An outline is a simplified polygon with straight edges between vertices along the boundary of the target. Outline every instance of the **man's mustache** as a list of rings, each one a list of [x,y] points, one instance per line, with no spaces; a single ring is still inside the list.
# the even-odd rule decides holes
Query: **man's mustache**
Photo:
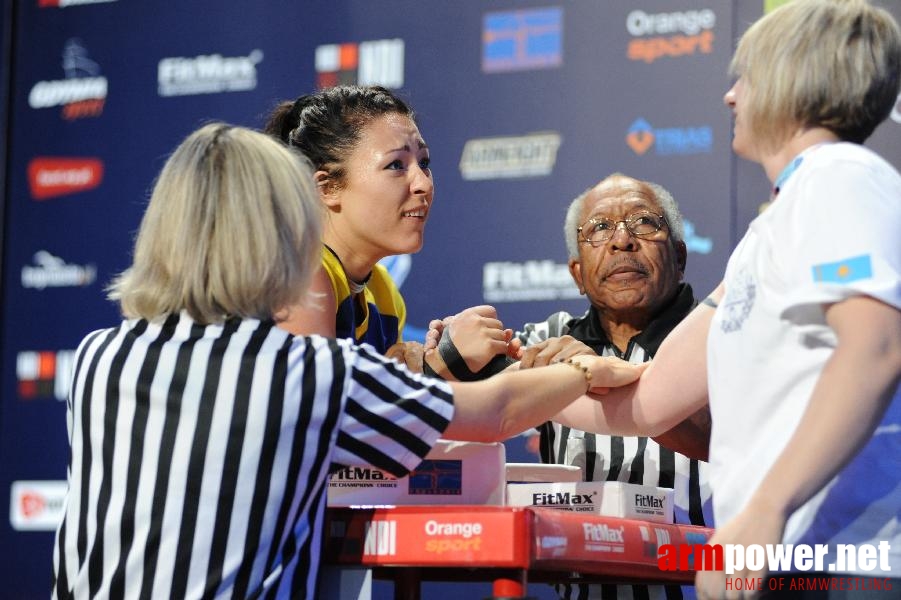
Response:
[[[606,279],[615,273],[625,271],[627,270],[637,272],[644,275],[649,275],[649,268],[644,264],[632,257],[626,257],[617,260],[606,267],[602,273],[602,279]]]

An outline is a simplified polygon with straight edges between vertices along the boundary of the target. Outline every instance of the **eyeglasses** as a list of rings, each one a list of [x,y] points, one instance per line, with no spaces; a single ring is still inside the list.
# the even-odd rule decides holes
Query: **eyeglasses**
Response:
[[[592,217],[576,230],[581,237],[580,243],[588,243],[596,247],[608,241],[614,234],[619,224],[623,223],[627,231],[634,237],[645,238],[652,236],[662,230],[667,223],[665,217],[648,211],[639,211],[631,214],[622,220],[616,220],[604,217]]]

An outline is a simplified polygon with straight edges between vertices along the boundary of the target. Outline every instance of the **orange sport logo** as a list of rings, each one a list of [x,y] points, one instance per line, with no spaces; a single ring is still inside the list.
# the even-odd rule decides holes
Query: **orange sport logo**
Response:
[[[710,8],[681,12],[650,14],[640,10],[634,10],[628,14],[626,21],[626,29],[633,38],[629,43],[627,49],[627,56],[630,60],[651,63],[663,57],[677,57],[698,54],[712,54],[715,37],[713,30],[716,23],[716,15]]]

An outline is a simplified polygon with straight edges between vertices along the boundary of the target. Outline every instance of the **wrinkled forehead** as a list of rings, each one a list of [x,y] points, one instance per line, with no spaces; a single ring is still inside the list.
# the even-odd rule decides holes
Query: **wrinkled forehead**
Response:
[[[583,207],[583,217],[587,219],[594,216],[602,216],[616,218],[623,218],[636,211],[642,209],[661,214],[661,208],[652,189],[646,183],[627,177],[616,177],[604,180],[589,192],[585,199]]]

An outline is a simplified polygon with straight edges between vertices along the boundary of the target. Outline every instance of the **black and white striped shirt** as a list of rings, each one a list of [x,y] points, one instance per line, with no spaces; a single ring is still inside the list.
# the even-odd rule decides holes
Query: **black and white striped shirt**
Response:
[[[375,466],[401,477],[420,463],[454,415],[450,385],[413,374],[365,346],[318,337],[294,337],[268,322],[236,319],[203,327],[182,312],[157,321],[129,320],[117,328],[97,331],[85,338],[77,352],[67,415],[71,449],[67,503],[54,550],[54,598],[315,598],[328,474],[345,465]]]
[[[608,436],[582,432],[549,421],[539,428],[542,462],[580,466],[586,481],[620,481],[674,489],[675,521],[681,523],[712,526],[712,511],[707,473],[707,463],[691,459],[660,446],[651,438]],[[602,330],[597,309],[593,306],[579,318],[564,312],[553,313],[545,322],[528,324],[516,335],[527,346],[552,337],[569,335],[591,347],[600,355],[615,356],[636,364],[650,360],[664,338],[696,305],[690,285],[682,283],[674,301],[646,328],[631,340],[625,352],[621,352],[611,343]],[[675,585],[664,586],[624,585],[557,585],[561,599],[576,599],[681,598],[692,593]]]

